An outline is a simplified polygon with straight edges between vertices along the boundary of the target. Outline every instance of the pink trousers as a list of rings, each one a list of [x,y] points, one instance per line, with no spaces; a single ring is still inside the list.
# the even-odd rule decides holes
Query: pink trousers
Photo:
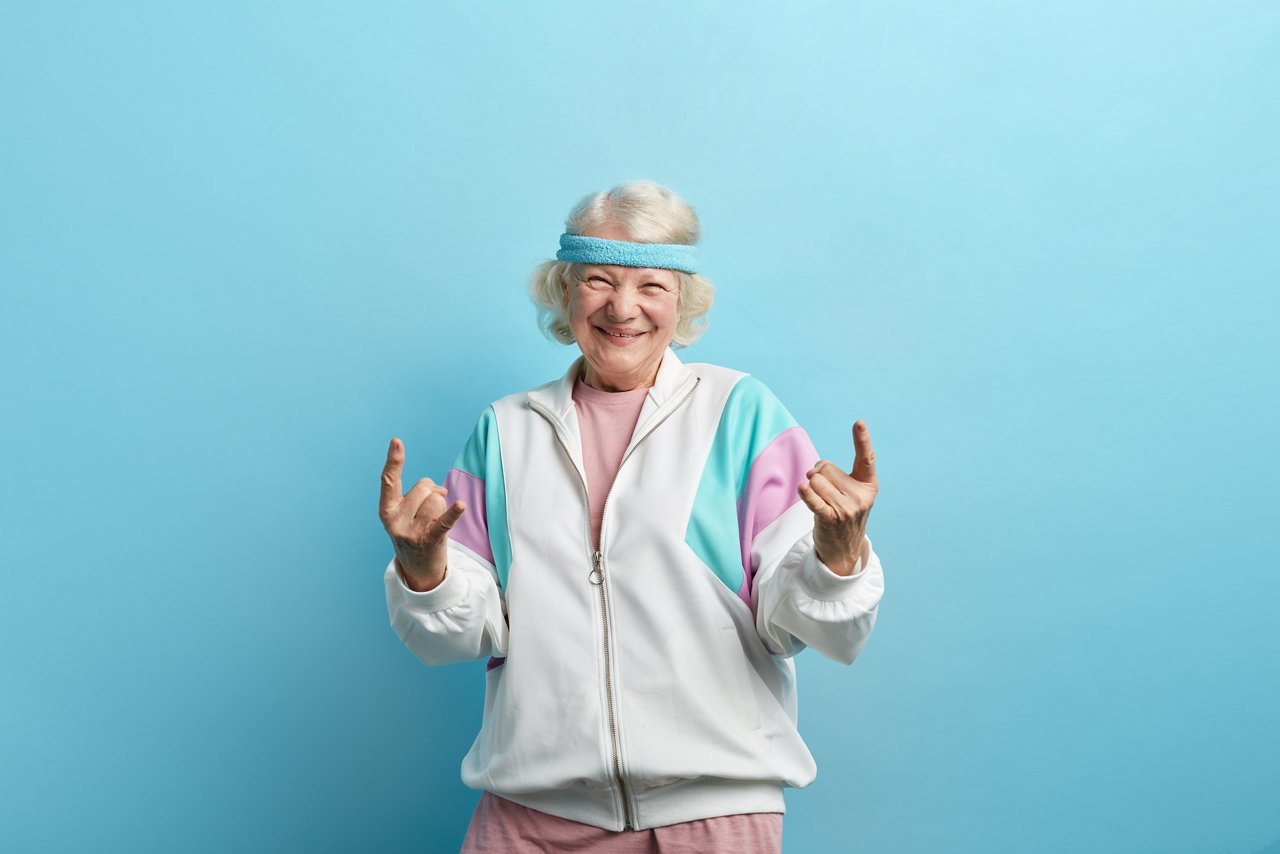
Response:
[[[474,812],[460,854],[526,854],[591,852],[595,854],[765,854],[780,854],[783,814],[779,813],[749,813],[697,820],[639,831],[610,831],[536,811],[484,791]]]

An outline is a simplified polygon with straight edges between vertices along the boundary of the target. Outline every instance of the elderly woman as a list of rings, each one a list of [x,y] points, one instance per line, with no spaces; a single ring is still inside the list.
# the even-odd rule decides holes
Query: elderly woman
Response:
[[[636,181],[588,197],[571,212],[555,258],[536,270],[530,288],[548,334],[582,351],[561,379],[493,402],[484,412],[441,487],[426,477],[402,493],[403,445],[392,438],[381,481],[380,517],[395,547],[384,577],[391,624],[405,645],[428,665],[489,657],[482,728],[461,766],[465,784],[484,791],[468,831],[464,851],[779,851],[784,787],[803,787],[815,779],[816,765],[797,729],[794,655],[808,645],[834,660],[852,663],[872,629],[883,586],[881,566],[864,531],[878,487],[868,426],[853,424],[853,471],[819,457],[806,433],[764,384],[745,373],[710,364],[682,362],[673,351],[700,336],[714,290],[697,272],[698,219],[669,188]]]

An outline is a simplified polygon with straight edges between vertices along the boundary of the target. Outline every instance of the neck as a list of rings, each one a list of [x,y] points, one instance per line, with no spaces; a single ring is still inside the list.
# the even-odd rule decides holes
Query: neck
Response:
[[[660,362],[645,374],[625,376],[606,376],[596,371],[589,363],[585,361],[580,375],[583,382],[589,387],[608,392],[620,392],[651,387],[655,384]]]

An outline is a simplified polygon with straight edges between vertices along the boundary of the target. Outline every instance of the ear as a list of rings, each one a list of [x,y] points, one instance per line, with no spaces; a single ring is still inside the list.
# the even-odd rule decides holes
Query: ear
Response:
[[[561,290],[566,308],[569,304],[582,281],[582,273],[583,269],[581,265],[568,265],[559,278]]]

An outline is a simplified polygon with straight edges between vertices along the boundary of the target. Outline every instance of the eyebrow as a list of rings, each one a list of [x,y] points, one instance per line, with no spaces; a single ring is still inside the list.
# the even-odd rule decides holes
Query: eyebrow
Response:
[[[589,266],[585,268],[584,276],[586,278],[600,277],[614,283],[615,277],[600,267],[596,266]],[[648,284],[657,284],[667,289],[671,288],[670,284],[655,277],[642,277],[641,285]],[[650,269],[662,269],[660,268],[647,268]]]

